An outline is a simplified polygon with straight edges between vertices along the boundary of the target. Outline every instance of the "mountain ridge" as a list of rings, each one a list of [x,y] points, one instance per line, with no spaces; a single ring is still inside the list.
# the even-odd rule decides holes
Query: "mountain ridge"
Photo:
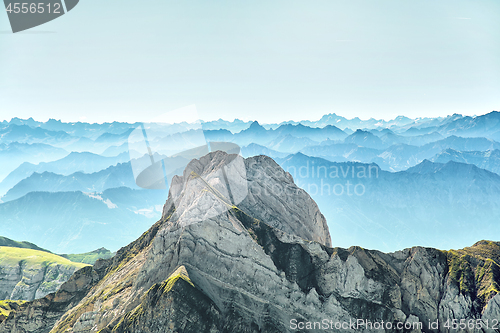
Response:
[[[279,229],[296,230],[290,216],[265,215],[262,211],[273,208],[274,202],[246,203],[245,211],[233,204],[231,199],[222,195],[223,177],[217,170],[226,166],[230,176],[234,175],[230,159],[212,154],[209,158],[192,161],[183,175],[176,178],[177,189],[169,195],[161,219],[139,238],[117,252],[115,258],[99,261],[92,267],[87,267],[75,273],[56,293],[23,305],[0,324],[0,332],[11,332],[13,328],[42,333],[79,332],[83,331],[160,333],[166,330],[198,332],[294,332],[293,320],[300,322],[321,322],[322,317],[341,322],[359,318],[376,321],[426,324],[435,320],[479,318],[492,321],[500,309],[499,294],[494,287],[499,278],[495,275],[500,250],[497,242],[478,242],[470,248],[449,252],[423,247],[414,247],[390,253],[364,249],[356,246],[347,249],[333,248]],[[250,159],[258,164],[250,168],[254,173],[246,176],[249,180],[262,178],[262,184],[271,189],[277,181],[291,178],[265,156]],[[191,223],[195,209],[200,207],[202,215],[217,207],[226,207],[224,211],[195,223]],[[302,209],[307,218],[302,220],[312,228],[315,217],[314,210]],[[284,206],[294,204],[295,199],[282,196]],[[237,198],[242,187],[240,183],[232,194]],[[262,185],[249,184],[251,193]],[[260,214],[262,221],[252,216],[255,212]],[[193,198],[204,206],[191,204]]]

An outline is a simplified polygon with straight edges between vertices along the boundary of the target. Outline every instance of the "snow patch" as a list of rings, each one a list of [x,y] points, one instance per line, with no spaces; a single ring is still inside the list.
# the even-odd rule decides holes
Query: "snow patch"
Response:
[[[83,192],[84,194],[93,199],[96,199],[101,201],[105,204],[106,204],[109,209],[114,209],[119,207],[108,199],[104,200],[99,194],[95,193]]]

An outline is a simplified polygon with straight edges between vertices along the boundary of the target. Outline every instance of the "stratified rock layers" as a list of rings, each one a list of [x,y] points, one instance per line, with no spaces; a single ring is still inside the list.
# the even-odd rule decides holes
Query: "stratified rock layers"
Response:
[[[483,241],[463,250],[446,252],[434,249],[417,247],[389,254],[352,247],[348,249],[331,248],[326,222],[312,199],[293,184],[293,180],[269,158],[261,156],[244,160],[246,174],[239,173],[247,183],[248,195],[237,206],[224,193],[224,184],[231,186],[232,179],[222,179],[218,170],[225,167],[231,156],[217,151],[190,163],[182,177],[174,178],[175,192],[166,203],[162,219],[136,241],[119,251],[113,259],[97,261],[94,267],[80,270],[54,294],[23,305],[0,325],[0,332],[104,332],[277,332],[316,331],[294,329],[290,322],[347,322],[362,319],[377,322],[406,323],[423,322],[422,331],[432,331],[428,326],[429,321],[453,319],[498,319],[500,300],[496,290],[499,277],[500,245]],[[230,197],[238,197],[243,186],[235,179]],[[346,329],[352,332],[381,331],[360,328]],[[234,176],[238,173],[228,168],[223,174]],[[203,211],[192,213],[202,205]],[[476,332],[475,328],[465,328],[469,332]],[[200,221],[199,214],[209,217]],[[442,324],[437,331],[446,331]],[[279,193],[280,186],[288,191]]]

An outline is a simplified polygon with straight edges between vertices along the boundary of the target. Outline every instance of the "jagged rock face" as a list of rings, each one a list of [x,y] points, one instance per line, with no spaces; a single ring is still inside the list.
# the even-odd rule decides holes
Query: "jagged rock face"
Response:
[[[64,314],[77,305],[80,301],[96,283],[102,278],[105,271],[106,265],[102,265],[102,262],[97,262],[94,267],[88,266],[83,268],[74,273],[69,280],[62,284],[57,292],[49,294],[41,299],[37,299],[31,302],[25,303],[19,307],[15,314],[11,313],[7,319],[0,323],[0,332],[19,333],[33,332],[36,333],[49,332],[57,321],[62,317],[64,319]]]
[[[30,301],[39,298],[43,297],[58,290],[60,286],[70,278],[77,269],[75,266],[67,266],[59,264],[52,264],[45,266],[40,265],[32,266],[27,266],[21,262],[16,266],[8,265],[0,265],[0,299],[19,300],[26,300]]]
[[[271,213],[272,195],[262,202],[258,210],[250,199],[258,185],[273,186],[272,179],[292,181],[285,173],[266,171],[267,178],[257,180],[247,173],[249,195],[237,207],[216,188],[221,182],[212,166],[222,164],[200,161],[191,168],[196,174],[191,180],[205,174],[204,191],[199,189],[200,183],[190,184],[190,170],[176,180],[181,186],[177,196],[171,196],[164,209],[164,217],[136,241],[123,249],[112,259],[98,261],[94,267],[79,271],[54,294],[24,305],[0,325],[0,332],[53,332],[142,332],[275,332],[322,331],[295,328],[292,324],[302,322],[347,322],[362,319],[374,322],[407,323],[422,322],[422,329],[416,328],[413,332],[445,332],[446,328],[428,329],[428,321],[447,319],[498,318],[500,302],[495,287],[499,281],[498,270],[500,247],[498,243],[479,243],[465,250],[447,252],[419,247],[387,254],[355,247],[347,249],[331,248],[305,237],[305,229],[297,228],[290,216]],[[181,209],[196,209],[190,202],[199,202],[207,209],[217,211],[221,206],[215,200],[221,201],[228,208],[197,223],[198,214]],[[304,212],[297,212],[305,224],[316,219],[314,208]],[[282,206],[290,208],[295,201],[284,195],[279,197]],[[350,327],[349,332],[373,332],[381,330]],[[257,168],[265,162],[256,157]],[[293,234],[290,230],[299,230],[302,234]],[[277,220],[268,224],[266,218]]]
[[[219,215],[235,205],[252,216],[274,227],[307,240],[316,241],[327,246],[331,246],[330,235],[326,221],[313,199],[303,190],[296,186],[291,175],[283,170],[275,161],[266,156],[258,156],[244,159],[237,155],[230,155],[219,151],[190,162],[183,173],[183,177],[173,177],[169,199],[164,209],[164,219],[171,207],[175,205],[176,211],[172,219],[185,226],[192,223],[203,221],[211,217]],[[207,184],[211,188],[207,191]]]

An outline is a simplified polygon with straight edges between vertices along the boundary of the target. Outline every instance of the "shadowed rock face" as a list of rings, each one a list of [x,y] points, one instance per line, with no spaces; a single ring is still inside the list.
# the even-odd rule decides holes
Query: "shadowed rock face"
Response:
[[[314,203],[302,190],[288,195],[263,194],[263,189],[286,184],[295,190],[292,179],[268,158],[260,157],[245,160],[248,195],[237,205],[231,204],[243,185],[237,181],[230,198],[224,195],[224,186],[218,172],[228,155],[216,152],[190,163],[183,175],[172,180],[176,187],[165,204],[163,218],[137,240],[119,251],[113,259],[97,261],[94,267],[80,270],[54,294],[23,305],[0,325],[0,332],[151,332],[297,332],[289,323],[294,320],[320,322],[324,319],[335,322],[347,322],[359,319],[389,322],[423,322],[422,331],[430,332],[426,323],[434,320],[483,318],[491,320],[497,318],[500,312],[498,290],[500,245],[492,242],[479,242],[470,248],[446,252],[434,249],[417,247],[387,254],[355,247],[345,249],[328,247],[329,236],[324,220]],[[359,327],[347,330],[353,332],[376,331]],[[226,170],[226,175],[234,175],[235,170]],[[198,213],[207,217],[200,221]]]
[[[315,241],[327,246],[331,246],[331,239],[326,221],[313,199],[303,190],[296,186],[291,175],[283,170],[275,161],[266,156],[258,156],[244,159],[237,155],[231,155],[219,151],[190,162],[185,169],[182,177],[177,176],[173,178],[168,201],[164,208],[163,218],[168,217],[167,212],[174,206],[175,211],[171,219],[184,226],[190,224],[206,220],[207,216],[216,216],[236,206],[253,217],[265,222],[271,226],[304,239]]]

